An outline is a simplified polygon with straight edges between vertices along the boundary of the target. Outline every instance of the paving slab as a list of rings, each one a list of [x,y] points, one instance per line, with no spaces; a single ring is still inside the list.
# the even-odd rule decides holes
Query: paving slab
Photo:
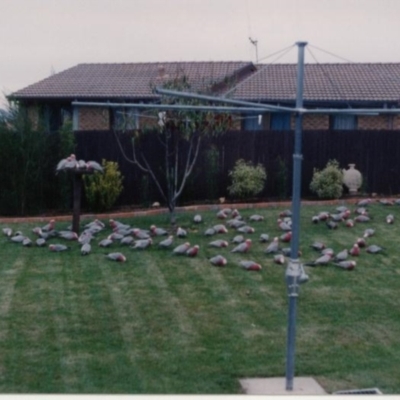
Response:
[[[328,394],[313,377],[295,377],[293,381],[293,390],[289,391],[286,390],[286,378],[275,377],[273,378],[248,378],[239,380],[245,394],[252,395],[326,395]]]

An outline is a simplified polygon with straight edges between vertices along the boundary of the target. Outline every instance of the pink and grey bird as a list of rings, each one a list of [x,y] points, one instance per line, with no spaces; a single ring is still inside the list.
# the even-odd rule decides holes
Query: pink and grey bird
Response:
[[[251,234],[255,232],[255,229],[252,227],[247,225],[243,225],[245,226],[242,226],[238,228],[237,229],[238,232],[247,234]]]
[[[131,246],[129,247],[133,249],[138,249],[143,250],[148,248],[153,242],[151,238],[147,238],[149,239],[143,239],[134,241],[133,245]]]
[[[149,233],[146,231],[138,228],[134,228],[132,231],[133,234],[137,239],[142,240],[149,239],[150,237]]]
[[[70,240],[70,241],[74,240],[78,240],[78,234],[72,231],[60,231],[58,235],[60,237],[66,240]]]
[[[173,242],[174,237],[172,236],[174,235],[170,235],[169,237],[164,240],[158,243],[158,246],[163,248],[167,248],[171,246]]]
[[[356,243],[357,244],[359,248],[363,248],[366,247],[366,242],[364,238],[357,238]]]
[[[193,218],[193,222],[197,224],[201,223],[202,221],[202,216],[200,214],[196,214]]]
[[[223,234],[228,233],[228,231],[225,225],[221,224],[218,224],[213,226],[214,231],[219,234]]]
[[[42,238],[37,238],[35,242],[38,247],[43,247],[46,243],[46,239]]]
[[[261,243],[265,243],[269,242],[269,234],[265,233],[263,233],[262,235],[261,233],[259,240]]]
[[[209,228],[205,230],[204,235],[207,236],[212,236],[216,234],[216,232],[214,228]]]
[[[245,239],[243,235],[237,235],[232,239],[232,243],[236,244],[240,244],[240,243],[244,242]]]
[[[287,243],[291,241],[292,236],[292,232],[291,231],[287,231],[289,232],[286,232],[280,236],[280,241]]]
[[[158,227],[155,225],[151,225],[150,230],[151,234],[155,236],[166,236],[168,233],[165,229]]]
[[[190,243],[188,242],[185,243],[178,246],[173,249],[172,253],[176,255],[185,255],[187,250],[190,248]]]
[[[390,214],[386,216],[386,223],[391,224],[395,223],[394,222],[394,215],[392,214]]]
[[[274,255],[273,259],[274,263],[282,265],[285,263],[285,258],[283,254],[278,254]]]
[[[51,219],[48,224],[45,225],[41,227],[41,230],[45,232],[48,232],[54,230],[55,226],[55,220],[53,219]]]
[[[256,222],[260,222],[264,220],[264,217],[262,215],[256,214],[254,214],[249,217],[250,222],[251,221]]]
[[[371,245],[366,248],[366,252],[372,254],[377,254],[385,250],[381,247],[377,245],[372,244],[374,245]]]
[[[3,234],[8,237],[12,237],[11,236],[13,232],[12,228],[6,227],[2,229]]]
[[[99,242],[99,246],[102,247],[109,247],[112,243],[113,245],[113,242],[110,237],[108,237],[104,239]]]
[[[109,259],[113,261],[122,262],[126,262],[126,258],[125,255],[120,252],[115,252],[111,253],[104,255]]]
[[[194,246],[189,248],[186,252],[186,255],[190,257],[194,257],[197,256],[199,249],[200,248],[199,245],[194,245]]]
[[[51,244],[48,246],[50,251],[55,252],[62,252],[70,249],[71,248],[67,246],[62,244]]]
[[[184,229],[180,227],[178,227],[176,232],[176,236],[181,238],[185,238],[187,235],[187,231]]]
[[[239,262],[240,267],[248,271],[260,271],[262,268],[262,266],[254,261],[250,260],[243,260]]]
[[[315,250],[318,251],[322,251],[325,247],[326,249],[326,245],[322,242],[318,241],[313,242],[310,246],[311,247]]]
[[[227,241],[220,239],[218,240],[213,241],[208,244],[209,246],[214,247],[221,248],[228,247],[229,243]]]
[[[356,242],[350,250],[349,253],[351,256],[355,256],[355,257],[359,256],[360,252],[360,249],[358,244]]]
[[[221,255],[217,255],[209,259],[209,261],[212,265],[217,266],[225,266],[227,263],[227,259]]]
[[[244,253],[248,252],[251,247],[251,243],[252,243],[251,239],[246,239],[245,241],[239,244],[234,248],[230,251],[233,253]]]
[[[365,215],[359,215],[354,218],[354,219],[355,222],[364,223],[368,222],[372,219],[369,216]]]
[[[84,243],[81,247],[81,255],[88,255],[91,251],[91,244],[88,242]]]
[[[132,245],[135,240],[133,237],[134,236],[125,236],[121,239],[120,240],[120,244],[125,245]]]
[[[277,253],[279,250],[279,238],[277,237],[275,237],[272,242],[268,245],[264,251],[266,254],[270,254]]]
[[[334,261],[339,262],[347,260],[349,253],[347,249],[344,249],[335,255],[334,260]]]
[[[375,229],[371,228],[367,228],[367,230],[366,228],[363,235],[365,239],[366,238],[373,236],[375,233]]]
[[[356,261],[353,260],[349,261],[343,261],[332,264],[334,265],[341,268],[345,270],[352,270],[354,269],[356,265]]]
[[[225,212],[224,210],[221,210],[217,212],[216,217],[219,219],[226,219],[228,216]]]
[[[310,266],[314,267],[317,266],[326,265],[332,260],[332,256],[330,254],[326,254],[316,259],[315,261],[303,264],[306,266]]]

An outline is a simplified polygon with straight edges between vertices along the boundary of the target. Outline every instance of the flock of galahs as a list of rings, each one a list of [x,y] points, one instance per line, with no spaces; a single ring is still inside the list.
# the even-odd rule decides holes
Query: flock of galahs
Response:
[[[20,231],[14,232],[10,227],[3,227],[3,233],[9,241],[27,247],[32,246],[47,247],[49,251],[56,252],[68,251],[72,248],[71,243],[78,242],[82,256],[90,255],[93,245],[105,248],[116,248],[120,250],[125,247],[135,250],[147,250],[150,246],[169,250],[172,255],[194,257],[199,254],[200,246],[189,242],[191,233],[182,227],[166,229],[152,225],[147,230],[110,219],[108,225],[97,219],[83,226],[83,231],[79,236],[70,227],[64,230],[56,230],[56,222],[52,219],[47,225],[33,228],[30,235],[25,235]],[[334,212],[323,211],[311,218],[311,223],[316,224],[325,223],[328,229],[337,229],[340,225],[350,228],[357,224],[365,224],[365,230],[362,237],[356,238],[352,247],[342,249],[336,253],[324,243],[316,241],[309,245],[319,254],[314,260],[303,264],[311,267],[331,265],[347,270],[353,270],[356,265],[355,257],[359,257],[363,248],[368,253],[375,254],[384,251],[382,247],[371,242],[367,244],[376,231],[367,225],[371,217],[368,211],[368,206],[373,200],[365,199],[357,203],[356,208],[352,210],[345,206],[337,207]],[[246,255],[246,259],[238,260],[238,266],[249,271],[261,271],[262,265],[250,258],[253,240],[248,235],[254,235],[256,229],[252,225],[256,224],[260,227],[264,227],[262,215],[254,214],[247,218],[242,217],[237,209],[223,208],[216,213],[215,224],[204,228],[203,235],[209,237],[208,248],[219,249],[219,253],[207,259],[212,266],[223,267],[229,264],[226,256],[228,252]],[[292,219],[290,210],[283,210],[277,217],[276,228],[281,234],[271,238],[267,232],[258,233],[258,241],[265,246],[263,251],[273,263],[283,265],[291,254],[290,242],[292,237]],[[114,261],[125,262],[128,258],[120,251],[104,253],[107,258]],[[204,222],[200,213],[193,216],[193,222],[198,228]],[[383,205],[400,204],[400,200],[393,201],[379,200]],[[394,214],[387,214],[386,224],[394,224]],[[177,245],[176,239],[182,239],[186,241]]]
[[[77,160],[75,155],[71,154],[70,156],[64,159],[60,160],[56,167],[56,174],[61,171],[65,171],[88,172],[99,172],[103,173],[104,171],[102,166],[98,162],[94,161],[85,161],[81,159]]]

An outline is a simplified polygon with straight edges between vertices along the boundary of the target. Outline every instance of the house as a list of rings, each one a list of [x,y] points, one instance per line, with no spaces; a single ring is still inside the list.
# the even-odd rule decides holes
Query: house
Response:
[[[294,107],[296,95],[296,64],[265,64],[255,65],[250,62],[224,62],[194,62],[99,64],[80,64],[13,93],[9,98],[26,109],[33,122],[43,121],[49,130],[57,130],[66,119],[72,119],[75,130],[107,130],[120,124],[122,116],[129,114],[130,128],[138,128],[149,122],[145,115],[134,108],[120,107],[121,108],[73,106],[71,102],[78,100],[82,102],[156,103],[160,97],[153,92],[154,87],[178,76],[186,76],[193,91],[206,88],[208,93],[218,96],[223,95],[233,99]],[[400,104],[400,63],[341,63],[337,64],[306,64],[304,70],[304,107],[311,109],[327,109],[326,113],[304,115],[303,130],[361,130],[400,129],[400,115],[335,115],[328,113],[331,108],[355,109],[360,108],[398,108]],[[242,123],[235,127],[246,130],[294,130],[294,115],[290,113],[278,113],[264,112],[251,115],[242,115],[236,119]]]

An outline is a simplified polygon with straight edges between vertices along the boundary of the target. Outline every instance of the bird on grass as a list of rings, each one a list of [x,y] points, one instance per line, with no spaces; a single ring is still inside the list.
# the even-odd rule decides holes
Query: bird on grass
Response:
[[[356,261],[352,260],[350,261],[344,260],[346,261],[342,261],[332,264],[334,265],[341,268],[341,269],[348,270],[352,270],[354,269],[356,265]]]
[[[195,257],[198,253],[200,247],[198,246],[200,245],[194,245],[194,246],[189,248],[186,252],[186,255],[190,257]]]
[[[190,243],[188,242],[185,243],[178,246],[173,249],[172,253],[176,255],[185,255],[187,251],[190,247]]]
[[[171,246],[173,242],[174,237],[172,236],[174,235],[170,235],[169,237],[164,240],[158,243],[158,246],[163,248],[167,248]]]
[[[67,246],[62,244],[51,244],[48,246],[50,251],[55,252],[62,252],[70,249],[71,248]]]
[[[208,245],[212,247],[222,248],[224,247],[228,247],[229,243],[227,241],[219,239],[220,240],[216,240],[209,243]]]
[[[240,267],[248,271],[259,271],[263,268],[262,267],[260,264],[250,260],[243,260],[239,262]]]
[[[126,256],[119,252],[114,252],[112,253],[106,254],[105,256],[109,259],[113,261],[122,262],[126,262]]]
[[[217,255],[209,259],[209,261],[212,265],[217,266],[224,266],[228,263],[227,262],[226,258],[221,255]]]
[[[317,266],[323,266],[328,264],[332,259],[332,255],[328,254],[326,254],[316,259],[315,261],[306,263],[303,265],[308,266],[314,267]]]
[[[267,254],[277,253],[279,250],[279,238],[277,237],[275,237],[272,242],[268,245],[264,251]]]
[[[91,251],[91,246],[89,242],[84,243],[81,247],[81,255],[88,255]]]
[[[149,239],[143,239],[134,241],[133,245],[131,246],[129,247],[133,249],[138,249],[143,250],[149,247],[153,242],[151,238],[147,238]]]
[[[252,239],[246,239],[244,242],[239,244],[230,251],[233,253],[237,253],[235,252],[242,253],[246,253],[250,249],[252,241],[250,240]]]

